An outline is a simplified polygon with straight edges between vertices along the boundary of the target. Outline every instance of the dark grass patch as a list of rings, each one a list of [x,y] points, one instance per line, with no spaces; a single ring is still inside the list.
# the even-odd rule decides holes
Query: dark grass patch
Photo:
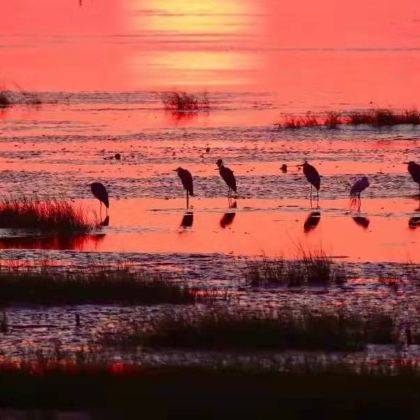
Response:
[[[330,129],[334,129],[338,128],[339,125],[342,124],[342,119],[340,115],[336,112],[329,112],[324,120],[323,125],[326,127]]]
[[[114,267],[95,265],[81,269],[72,270],[67,267],[59,270],[57,267],[44,265],[39,267],[19,265],[21,266],[0,266],[0,304],[38,304],[47,305],[103,303],[146,304],[168,303],[179,304],[188,304],[196,301],[194,290],[182,286],[170,280],[166,280],[160,272],[132,271],[128,267],[120,266]]]
[[[0,88],[0,107],[8,107],[17,105],[40,106],[42,102],[38,94],[34,92],[25,91],[17,85],[18,89],[14,91],[4,88]]]
[[[339,285],[344,284],[347,278],[344,267],[337,264],[323,252],[311,253],[302,251],[301,259],[294,261],[289,261],[282,258],[272,259],[264,258],[260,260],[255,260],[247,261],[244,270],[245,279],[248,285],[252,287],[279,286],[297,287],[302,286]]]
[[[296,129],[306,127],[316,127],[320,126],[319,118],[309,112],[305,117],[286,116],[283,122],[275,125],[279,128]]]
[[[357,373],[339,369],[323,372],[309,370],[298,373],[249,371],[226,367],[217,369],[196,367],[186,368],[171,366],[156,368],[139,367],[118,369],[114,366],[88,366],[81,370],[70,367],[63,368],[52,367],[37,374],[35,365],[27,370],[11,369],[7,371],[0,368],[0,405],[4,407],[17,407],[21,409],[66,410],[83,410],[94,418],[113,419],[117,418],[132,419],[136,418],[159,419],[177,418],[226,419],[240,418],[289,419],[323,418],[356,419],[365,418],[367,413],[370,417],[384,419],[417,418],[420,413],[420,398],[417,391],[420,386],[420,374],[414,369],[401,369],[387,374]]]
[[[281,122],[274,124],[278,128],[282,128],[291,129],[313,127],[321,126],[326,128],[335,129],[342,125],[356,126],[361,125],[366,125],[374,127],[390,127],[400,125],[420,125],[420,112],[416,109],[408,109],[399,111],[383,108],[361,111],[355,111],[348,113],[329,112],[325,117],[317,116],[308,112],[307,117],[285,116]]]
[[[5,107],[11,106],[12,104],[9,97],[5,91],[0,91],[0,107],[4,108]]]
[[[69,201],[52,200],[42,201],[25,198],[19,199],[11,197],[0,200],[0,228],[21,229],[29,229],[42,232],[67,234],[78,233],[87,233],[91,231],[95,228],[94,224],[88,221],[87,216],[82,207],[77,207]]]
[[[203,110],[207,110],[210,108],[210,104],[207,92],[200,95],[184,92],[180,92],[174,91],[172,92],[164,92],[162,95],[162,101],[165,109],[177,112],[183,112]]]
[[[144,326],[134,321],[121,325],[114,331],[104,331],[99,338],[99,344],[126,348],[138,346],[181,348],[188,348],[198,350],[217,350],[221,351],[229,349],[248,351],[265,350],[289,350],[361,351],[370,343],[395,343],[394,322],[388,315],[382,314],[371,315],[367,320],[354,314],[342,313],[326,314],[315,314],[308,312],[297,315],[284,312],[277,315],[267,314],[252,314],[239,311],[231,312],[219,308],[202,313],[194,314],[174,314],[155,321],[146,331]]]

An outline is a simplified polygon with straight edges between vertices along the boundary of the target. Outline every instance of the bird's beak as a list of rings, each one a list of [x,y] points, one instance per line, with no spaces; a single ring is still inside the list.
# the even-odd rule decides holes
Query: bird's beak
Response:
[[[403,164],[409,164],[409,162],[403,162]]]

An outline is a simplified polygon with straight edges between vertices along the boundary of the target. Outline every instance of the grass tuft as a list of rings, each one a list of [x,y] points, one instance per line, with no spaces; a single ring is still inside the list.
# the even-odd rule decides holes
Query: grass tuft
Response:
[[[346,282],[347,277],[343,267],[338,265],[329,257],[321,251],[317,253],[306,252],[302,251],[301,259],[294,261],[287,261],[282,258],[254,260],[248,261],[244,270],[244,274],[247,284],[252,287],[279,286],[297,287],[302,286],[336,285],[340,285]]]
[[[367,320],[356,315],[343,313],[325,314],[315,314],[309,311],[297,316],[286,312],[277,314],[253,314],[237,311],[230,312],[224,309],[218,309],[194,315],[190,314],[173,314],[156,321],[146,331],[141,323],[132,321],[120,326],[114,331],[104,331],[99,339],[99,343],[123,348],[143,345],[155,347],[188,348],[199,350],[224,350],[228,349],[243,350],[291,350],[359,351],[365,349],[368,343],[395,343],[394,322],[388,315],[373,315]]]
[[[194,290],[182,286],[164,278],[159,272],[133,271],[124,265],[115,267],[96,265],[77,270],[44,265],[39,266],[7,265],[0,265],[0,304],[7,304],[18,303],[52,305],[71,304],[104,303],[114,303],[151,304],[162,303],[185,304],[196,302]]]
[[[87,220],[87,215],[82,207],[75,207],[71,202],[55,200],[40,201],[35,198],[27,198],[19,199],[12,197],[8,198],[3,198],[0,202],[0,228],[23,229],[30,229],[32,230],[66,234],[79,233],[87,233],[93,229],[94,225]]]
[[[3,90],[1,90],[0,93],[0,107],[5,108],[3,107],[7,107],[11,105],[11,102],[8,95],[7,96],[7,92]]]
[[[302,117],[286,116],[283,122],[275,124],[278,128],[286,128],[291,129],[307,127],[313,127],[320,126],[332,129],[338,128],[338,126],[344,124],[354,126],[363,125],[367,125],[375,127],[390,127],[398,125],[420,125],[420,112],[416,109],[408,109],[400,111],[396,111],[388,109],[379,108],[365,111],[355,111],[351,112],[347,115],[342,115],[336,112],[329,112],[324,119],[318,118],[313,114],[308,113],[306,117]]]
[[[334,129],[338,128],[338,125],[342,124],[342,120],[340,114],[339,114],[335,112],[329,112],[326,117],[323,124],[326,127],[330,129]]]
[[[203,110],[207,110],[210,108],[210,104],[208,96],[206,92],[201,95],[197,95],[185,92],[180,92],[174,91],[172,92],[164,92],[162,95],[162,101],[165,109],[178,112],[183,112]]]

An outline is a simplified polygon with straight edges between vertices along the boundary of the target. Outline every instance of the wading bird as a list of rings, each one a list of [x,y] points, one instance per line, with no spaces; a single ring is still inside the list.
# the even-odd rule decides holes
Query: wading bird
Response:
[[[303,168],[303,172],[306,178],[311,185],[311,200],[312,198],[312,186],[313,188],[314,186],[317,191],[317,199],[319,199],[319,192],[321,180],[318,172],[315,167],[311,165],[305,160],[304,164],[298,166]]]
[[[408,171],[412,177],[413,180],[418,184],[419,184],[419,195],[420,193],[420,165],[414,162],[415,161],[412,161],[408,162],[403,162],[408,165]]]
[[[183,186],[186,191],[186,193],[187,209],[189,206],[189,195],[194,196],[193,189],[193,181],[191,173],[187,170],[180,167],[178,167],[178,168],[174,170],[178,175],[181,180]]]
[[[237,188],[236,181],[234,174],[232,170],[224,166],[223,161],[222,159],[218,159],[216,163],[218,167],[220,175],[227,185],[228,187],[228,199],[230,199],[232,190],[235,194],[237,192]]]
[[[360,195],[365,189],[369,187],[369,183],[368,178],[365,176],[355,182],[351,188],[350,192],[350,196],[354,197],[358,197],[360,200]]]
[[[106,208],[106,214],[108,217],[109,202],[109,198],[108,193],[105,187],[102,183],[98,182],[95,182],[90,184],[92,195],[93,193],[94,197],[98,199],[100,203],[100,216],[102,220],[102,204],[104,204]]]

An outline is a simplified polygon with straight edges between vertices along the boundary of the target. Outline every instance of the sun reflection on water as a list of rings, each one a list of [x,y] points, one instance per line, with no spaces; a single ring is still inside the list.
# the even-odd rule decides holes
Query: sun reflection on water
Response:
[[[129,2],[130,17],[129,22],[130,30],[142,35],[144,42],[144,49],[133,54],[130,60],[131,70],[143,79],[156,80],[155,85],[186,86],[240,85],[249,82],[251,72],[255,70],[258,62],[250,51],[246,51],[241,48],[255,36],[255,19],[259,16],[254,5],[250,1],[228,0],[193,0],[189,1],[173,0],[145,0],[137,2]],[[220,77],[213,77],[217,71]]]

